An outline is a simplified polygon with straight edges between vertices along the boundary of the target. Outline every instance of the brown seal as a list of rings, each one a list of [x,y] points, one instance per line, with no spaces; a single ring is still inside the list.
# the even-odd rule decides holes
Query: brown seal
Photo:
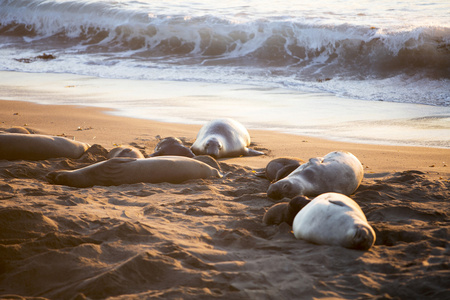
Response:
[[[47,179],[52,183],[77,187],[88,187],[96,185],[101,185],[105,186],[137,183],[141,182],[150,183],[159,183],[163,182],[174,183],[180,183],[190,179],[195,179],[215,177],[222,177],[218,170],[198,160],[180,156],[163,156],[143,159],[127,158],[114,158],[91,165],[80,169],[68,171],[58,171],[52,172],[47,175]]]
[[[23,159],[24,160],[43,160],[51,158],[63,157],[72,158],[79,158],[89,147],[89,145],[84,143],[68,139],[63,137],[35,134],[7,133],[2,133],[0,136],[0,159],[15,160]]]
[[[163,139],[156,145],[156,146],[153,153],[148,157],[163,156],[172,155],[179,156],[194,157],[195,155],[188,147],[184,146],[181,140],[177,138],[173,137],[167,137]]]

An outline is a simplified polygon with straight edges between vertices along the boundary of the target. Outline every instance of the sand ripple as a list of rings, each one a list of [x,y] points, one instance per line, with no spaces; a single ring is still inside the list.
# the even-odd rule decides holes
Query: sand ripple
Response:
[[[180,184],[138,184],[80,189],[47,184],[45,174],[53,170],[78,168],[106,158],[100,147],[78,160],[58,159],[37,162],[21,161],[16,162],[0,161],[0,294],[55,299],[72,299],[76,297],[125,299],[160,298],[205,299],[217,298],[232,299],[305,299],[316,297],[395,299],[449,299],[449,238],[450,184],[448,180],[432,178],[425,173],[410,171],[374,176],[365,179],[352,198],[359,203],[377,234],[376,244],[370,251],[364,252],[332,246],[315,245],[294,238],[289,225],[267,226],[262,224],[263,213],[274,203],[264,195],[270,182],[254,175],[250,168],[220,163],[222,170],[230,175],[221,179],[193,180]]]

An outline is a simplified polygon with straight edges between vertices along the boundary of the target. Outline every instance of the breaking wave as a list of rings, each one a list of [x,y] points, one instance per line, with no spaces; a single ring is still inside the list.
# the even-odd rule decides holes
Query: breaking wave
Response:
[[[36,53],[48,52],[58,57],[67,55],[91,58],[88,63],[102,66],[114,64],[118,60],[126,60],[146,68],[159,68],[185,66],[247,69],[249,74],[259,74],[293,80],[309,81],[383,79],[398,76],[417,77],[435,80],[446,80],[450,78],[450,27],[425,25],[407,28],[393,26],[384,28],[344,22],[328,22],[315,18],[279,16],[270,17],[253,17],[207,12],[203,14],[169,13],[165,10],[153,11],[146,6],[118,5],[110,1],[83,1],[8,0],[0,2],[2,9],[0,13],[0,35],[4,41],[0,46],[0,50],[14,48],[25,52],[32,48]]]

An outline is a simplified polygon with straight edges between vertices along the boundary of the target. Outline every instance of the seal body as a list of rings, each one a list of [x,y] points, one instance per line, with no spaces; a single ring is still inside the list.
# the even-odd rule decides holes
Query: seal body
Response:
[[[294,234],[297,239],[303,239],[317,244],[336,245],[348,248],[363,250],[367,250],[374,245],[376,237],[374,230],[368,223],[364,213],[356,202],[343,194],[333,193],[326,193],[317,197],[299,211],[295,217],[293,223],[293,230]]]
[[[173,137],[167,137],[163,139],[155,146],[154,153],[151,154],[150,157],[161,156],[184,156],[189,157],[191,158],[195,156],[195,155],[188,147],[184,146],[181,140],[177,138]]]
[[[143,154],[137,149],[133,147],[129,146],[124,146],[126,147],[117,147],[112,149],[108,154],[107,158],[110,159],[116,157],[121,157],[140,158],[145,158]]]
[[[63,137],[35,134],[8,133],[0,134],[0,159],[15,160],[21,159],[28,160],[41,160],[60,157],[75,158],[79,158],[89,147],[89,145],[84,143],[68,139]]]
[[[363,167],[359,160],[352,154],[348,152],[338,151],[329,153],[324,157],[311,158],[307,163],[300,166],[286,177],[270,185],[267,193],[270,198],[277,199],[281,199],[284,197],[292,198],[298,195],[313,196],[328,192],[335,192],[350,195],[359,187],[364,175]]]
[[[247,156],[262,155],[265,153],[248,148],[251,142],[249,133],[245,127],[240,123],[232,119],[226,118],[228,119],[219,119],[213,120],[203,126],[198,133],[195,141],[191,148],[195,155],[209,155],[215,158]]]
[[[174,183],[180,183],[190,179],[196,179],[214,177],[221,177],[219,171],[202,162],[194,159],[178,156],[166,156],[160,157],[140,159],[130,158],[114,158],[85,167],[77,170],[52,172],[47,175],[47,179],[52,183],[77,187],[88,187],[96,185],[101,185],[105,186],[137,183],[141,182],[150,183],[159,183],[163,182]]]

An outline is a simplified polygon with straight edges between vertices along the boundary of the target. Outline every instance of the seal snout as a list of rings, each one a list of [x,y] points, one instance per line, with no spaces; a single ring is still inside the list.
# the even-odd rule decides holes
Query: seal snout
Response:
[[[369,249],[374,245],[376,238],[376,237],[375,233],[371,227],[366,226],[359,224],[360,225],[356,225],[356,229],[355,234],[353,238],[353,244],[351,248],[365,251]]]
[[[217,159],[218,157],[219,159],[219,151],[212,150],[210,151],[206,151],[206,154],[212,157]]]
[[[216,139],[212,139],[208,141],[205,146],[205,153],[215,158],[219,158],[220,156],[220,152],[222,148],[222,146],[219,141],[216,140]]]
[[[292,186],[292,184],[288,181],[278,181],[277,183],[271,184],[267,192],[268,197],[277,200],[279,200],[285,197],[289,197]]]

